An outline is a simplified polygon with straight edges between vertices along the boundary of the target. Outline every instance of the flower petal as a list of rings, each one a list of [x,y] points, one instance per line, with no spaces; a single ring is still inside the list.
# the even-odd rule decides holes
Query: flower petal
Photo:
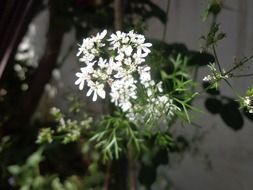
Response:
[[[97,94],[95,90],[93,96],[92,101],[96,101],[97,99]]]

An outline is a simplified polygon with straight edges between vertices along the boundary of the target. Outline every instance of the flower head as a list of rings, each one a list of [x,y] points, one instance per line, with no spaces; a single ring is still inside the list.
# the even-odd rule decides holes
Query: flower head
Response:
[[[95,83],[91,81],[89,81],[88,85],[90,88],[87,93],[87,96],[90,96],[93,92],[93,96],[92,100],[95,101],[97,100],[97,96],[99,96],[103,99],[104,99],[106,94],[105,93],[104,86],[103,84],[99,84],[98,82]]]
[[[106,93],[105,88],[109,89],[109,96],[112,103],[126,113],[127,117],[133,121],[140,122],[143,118],[160,117],[160,118],[165,115],[172,117],[175,111],[179,109],[168,96],[160,95],[163,91],[161,82],[156,84],[151,75],[151,68],[145,64],[145,59],[151,51],[149,48],[153,45],[150,43],[145,43],[145,37],[132,31],[126,33],[119,31],[112,33],[108,39],[106,39],[107,30],[105,30],[93,37],[89,37],[83,40],[83,44],[79,48],[77,55],[80,59],[80,61],[85,63],[86,66],[81,68],[81,72],[75,73],[78,78],[74,83],[78,85],[80,90],[83,90],[85,82],[86,82],[89,89],[86,96],[90,96],[93,94],[92,100],[96,101],[98,96],[103,99],[106,97]],[[147,91],[141,94],[146,96],[145,102],[138,102],[139,93],[142,92],[137,88],[140,86]],[[144,107],[146,113],[140,112],[140,107]]]

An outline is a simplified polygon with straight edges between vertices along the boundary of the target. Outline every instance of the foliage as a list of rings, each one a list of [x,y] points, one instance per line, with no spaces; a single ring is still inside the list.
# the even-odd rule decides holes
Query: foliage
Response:
[[[81,72],[75,74],[78,78],[76,82],[80,89],[84,89],[84,81],[90,86],[89,95],[93,94],[93,101],[97,100],[98,96],[102,98],[102,102],[108,109],[101,114],[91,114],[81,99],[75,97],[76,91],[71,90],[70,95],[67,99],[67,109],[51,108],[49,121],[37,120],[25,127],[20,134],[10,134],[1,138],[0,149],[0,169],[1,187],[25,190],[40,190],[44,189],[61,190],[102,189],[124,189],[131,188],[130,180],[139,182],[149,189],[156,179],[158,166],[170,164],[170,154],[188,151],[192,143],[183,136],[174,134],[172,130],[177,121],[195,124],[191,113],[196,113],[204,112],[194,106],[194,100],[205,93],[207,97],[204,102],[206,109],[212,114],[219,115],[226,125],[236,131],[242,129],[244,122],[244,115],[253,121],[253,88],[249,88],[244,95],[240,94],[230,82],[231,78],[252,76],[250,74],[239,76],[235,74],[236,70],[242,67],[251,60],[253,56],[245,57],[236,61],[231,68],[224,70],[217,54],[217,46],[227,35],[220,31],[222,25],[217,22],[217,17],[224,7],[220,0],[210,0],[202,20],[212,19],[209,31],[201,37],[203,43],[201,52],[189,49],[183,44],[175,43],[169,44],[164,41],[151,39],[145,39],[146,21],[151,18],[156,18],[166,26],[168,14],[151,0],[125,1],[124,8],[123,30],[128,32],[119,32],[113,33],[114,9],[114,1],[93,1],[72,0],[70,1],[55,1],[59,22],[64,25],[64,33],[75,28],[75,40],[79,42],[85,38],[79,48],[78,54],[87,67],[91,61],[89,56],[94,54],[96,58],[92,66],[92,72],[85,67],[80,68]],[[37,68],[28,64],[32,62],[29,56],[19,60],[16,56],[14,68],[9,71],[9,80],[4,85],[4,89],[0,91],[0,104],[1,108],[0,126],[7,121],[11,113],[17,111],[15,106],[23,92],[29,90],[29,86],[22,87],[27,82],[32,81]],[[119,105],[114,101],[110,101],[105,94],[109,94],[113,83],[123,78],[120,74],[122,70],[128,74],[136,91],[136,97],[129,98],[129,102],[133,108]],[[210,73],[203,78],[202,87],[196,79],[197,72],[200,67],[209,69]],[[236,99],[223,95],[220,89],[221,81],[230,87]],[[19,58],[32,51],[34,47],[18,50]],[[105,77],[104,72],[108,67],[110,61],[114,63],[113,71]],[[120,61],[124,62],[123,66],[117,70],[114,65]],[[102,41],[107,33],[112,33],[108,41]],[[138,59],[141,60],[138,67],[132,63]],[[106,28],[95,36],[85,37]],[[125,64],[125,58],[129,58],[132,64]],[[122,90],[125,84],[121,83],[117,90]],[[136,43],[127,38],[133,35]],[[63,58],[57,67],[61,67],[64,62]],[[86,48],[87,43],[93,48]],[[87,72],[86,80],[82,79]],[[127,72],[132,68],[135,72]],[[169,104],[173,109],[167,109]],[[104,52],[101,48],[107,48]],[[123,97],[125,91],[119,97]],[[136,176],[130,176],[136,172]]]

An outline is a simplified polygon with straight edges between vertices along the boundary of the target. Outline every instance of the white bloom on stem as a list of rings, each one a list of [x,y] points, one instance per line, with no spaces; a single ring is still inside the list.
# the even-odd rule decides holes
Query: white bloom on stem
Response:
[[[123,53],[119,53],[115,58],[115,60],[120,61],[121,62],[124,58],[124,54]]]
[[[118,106],[119,98],[120,98],[120,94],[119,94],[118,90],[112,90],[110,93],[111,98],[111,102],[115,104],[117,106]]]
[[[110,38],[107,40],[111,42],[111,44],[114,44],[118,41],[122,39],[123,35],[124,34],[119,31],[116,31],[116,34],[111,34]]]
[[[78,60],[81,62],[83,62],[87,64],[92,61],[94,60],[95,56],[96,55],[86,52],[88,53],[86,53]]]
[[[93,71],[93,67],[92,66],[94,65],[90,64],[89,66],[81,68],[81,70],[80,68],[81,72],[76,73],[76,76],[79,78],[75,81],[75,85],[79,85],[79,90],[83,90],[85,82],[86,81],[90,81],[91,78],[90,73],[94,72]]]
[[[204,77],[203,80],[203,81],[208,82],[212,80],[212,76],[210,75],[208,75]]]
[[[79,48],[78,56],[80,56],[80,61],[85,63],[86,67],[81,68],[81,72],[75,73],[78,78],[75,82],[76,85],[79,85],[79,89],[82,90],[86,81],[89,88],[86,96],[90,96],[93,94],[92,100],[96,101],[99,95],[103,100],[106,96],[105,85],[109,85],[110,89],[109,94],[112,102],[122,110],[133,121],[143,123],[152,120],[152,118],[171,117],[173,116],[175,111],[179,109],[168,96],[159,94],[163,91],[161,82],[156,84],[151,77],[151,68],[147,65],[144,64],[146,57],[150,52],[151,43],[145,43],[145,37],[132,31],[126,33],[118,31],[114,34],[111,34],[108,40],[110,45],[106,46],[102,41],[108,32],[105,30],[93,37],[84,39],[82,44]],[[147,99],[143,106],[137,99],[139,94],[139,92],[137,88],[140,84],[146,91],[146,97]],[[108,53],[110,51],[108,59],[104,53],[101,57],[100,52]],[[146,113],[142,113],[144,109]]]
[[[148,87],[147,92],[148,97],[152,96],[153,93],[151,89],[149,88]]]
[[[126,102],[122,102],[120,105],[121,108],[123,112],[127,112],[132,106],[132,104],[128,101],[124,101]]]
[[[146,60],[142,57],[141,52],[142,51],[136,51],[138,52],[133,54],[134,63],[137,65],[138,65],[144,62]]]
[[[131,42],[136,43],[137,41],[137,37],[139,36],[135,33],[134,32],[132,29],[128,34],[128,35],[130,38]]]
[[[90,88],[87,93],[86,95],[89,96],[93,93],[93,97],[92,100],[95,101],[97,100],[97,96],[100,96],[103,100],[105,97],[105,95],[104,84],[100,84],[97,82],[94,83],[93,81],[89,81],[88,84],[88,85]]]
[[[106,37],[107,31],[106,29],[104,30],[100,33],[96,33],[98,34],[94,37],[94,41],[98,43],[100,43],[103,38],[104,40],[105,35]]]
[[[150,43],[146,43],[144,44],[140,44],[137,48],[137,54],[141,55],[141,57],[145,57],[152,51],[147,47],[151,47],[153,45]]]
[[[148,66],[141,66],[139,67],[138,68],[138,72],[140,76],[140,81],[145,87],[149,86],[149,83],[151,80],[150,67]]]
[[[162,84],[161,80],[160,82],[156,84],[156,86],[159,92],[163,92]]]
[[[104,59],[100,57],[98,63],[98,65],[101,69],[106,68],[108,67],[107,60]]]
[[[92,49],[94,46],[94,42],[90,39],[92,38],[85,38],[87,39],[83,39],[83,41],[82,45],[78,45],[80,46],[78,50],[77,56],[79,56],[83,53],[84,54],[88,51],[86,50]]]
[[[130,45],[126,45],[128,46],[124,45],[121,50],[125,53],[126,56],[131,56],[133,49]]]
[[[245,98],[244,96],[243,102],[245,106],[246,106],[249,113],[253,113],[253,97],[251,96],[246,96]]]

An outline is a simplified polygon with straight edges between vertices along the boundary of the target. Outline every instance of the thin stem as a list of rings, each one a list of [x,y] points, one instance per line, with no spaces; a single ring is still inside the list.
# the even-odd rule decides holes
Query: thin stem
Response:
[[[216,50],[214,45],[212,45],[212,49],[214,54],[216,64],[218,65],[219,70],[221,74],[222,76],[223,74],[223,70],[222,72],[221,66],[219,62],[218,56],[217,55]]]
[[[136,190],[136,180],[135,169],[135,165],[132,152],[133,150],[131,146],[131,144],[128,148],[128,173],[129,185],[129,189],[132,190]]]
[[[123,13],[124,15],[123,10],[123,0],[114,0],[114,24],[115,30],[122,30],[123,28]]]
[[[253,75],[253,74],[243,74],[239,75],[232,75],[231,77],[235,78],[246,77],[252,77]]]
[[[240,98],[241,97],[237,90],[234,89],[232,85],[231,85],[227,79],[223,78],[223,79],[231,89],[238,98]]]
[[[109,190],[109,187],[111,175],[111,163],[108,163],[107,166],[105,179],[103,187],[103,190]]]
[[[245,58],[245,59],[241,61],[236,65],[226,72],[223,74],[225,75],[229,74],[236,69],[240,67],[245,63],[249,61],[253,58],[253,55],[249,56],[251,57]]]
[[[164,27],[162,39],[162,41],[165,41],[166,39],[167,30],[168,18],[170,7],[170,2],[172,1],[168,0],[166,10],[166,21]]]

